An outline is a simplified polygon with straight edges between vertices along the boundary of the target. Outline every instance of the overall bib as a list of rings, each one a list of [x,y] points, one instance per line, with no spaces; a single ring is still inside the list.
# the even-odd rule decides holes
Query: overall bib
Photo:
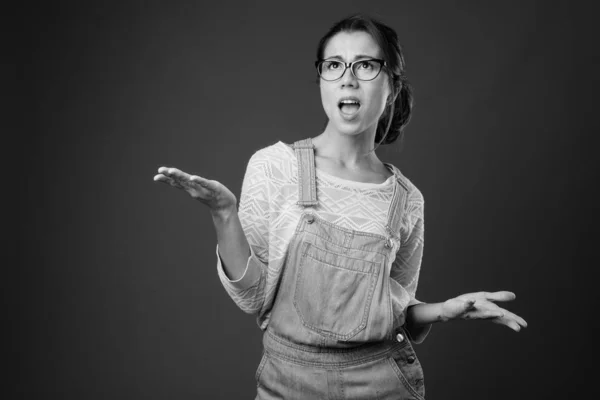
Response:
[[[394,171],[396,178],[386,226],[389,236],[346,229],[324,220],[313,213],[312,207],[317,205],[314,148],[310,138],[293,144],[298,161],[299,206],[303,207],[303,212],[290,243],[269,323],[263,337],[264,352],[256,374],[258,400],[286,399],[325,399],[329,400],[346,399],[424,399],[424,384],[422,367],[402,326],[395,327],[390,294],[390,268],[401,240],[392,233],[399,232],[407,191],[398,172]]]

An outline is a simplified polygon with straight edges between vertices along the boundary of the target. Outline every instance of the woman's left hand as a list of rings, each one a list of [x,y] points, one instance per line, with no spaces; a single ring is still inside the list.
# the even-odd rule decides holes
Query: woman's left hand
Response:
[[[506,291],[499,291],[497,292],[480,292],[464,294],[452,299],[445,301],[442,306],[442,319],[445,321],[456,319],[490,319],[492,322],[504,325],[518,332],[523,327],[527,327],[527,323],[523,318],[496,305],[494,301],[511,301],[517,297],[514,293]]]

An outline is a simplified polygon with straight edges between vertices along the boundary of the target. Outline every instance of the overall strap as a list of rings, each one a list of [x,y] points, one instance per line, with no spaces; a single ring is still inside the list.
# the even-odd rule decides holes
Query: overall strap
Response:
[[[314,153],[314,147],[312,143],[312,138],[298,141],[293,144],[298,163],[298,200],[297,204],[304,207],[317,205],[316,183]]]
[[[397,239],[403,216],[405,211],[408,194],[408,186],[403,177],[397,169],[396,167],[393,167],[395,176],[394,192],[390,206],[388,223],[387,228],[389,235]]]

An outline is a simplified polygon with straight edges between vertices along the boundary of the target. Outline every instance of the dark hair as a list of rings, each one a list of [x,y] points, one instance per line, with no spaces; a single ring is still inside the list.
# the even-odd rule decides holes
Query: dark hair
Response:
[[[390,27],[371,17],[358,14],[346,18],[334,24],[326,34],[320,40],[317,49],[317,60],[323,59],[324,50],[329,40],[338,33],[361,31],[370,34],[381,49],[387,66],[385,70],[388,74],[391,90],[390,100],[386,105],[385,109],[378,123],[375,138],[375,143],[384,144],[391,144],[399,138],[402,144],[403,131],[410,121],[413,104],[412,88],[405,75],[405,63],[401,45],[398,41],[397,33]]]

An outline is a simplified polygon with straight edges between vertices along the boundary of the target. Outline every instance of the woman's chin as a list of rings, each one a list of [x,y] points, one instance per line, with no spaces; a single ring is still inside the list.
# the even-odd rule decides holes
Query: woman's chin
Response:
[[[347,136],[356,136],[361,134],[365,132],[365,131],[364,127],[358,125],[356,126],[339,125],[334,127],[337,132],[342,135]]]
[[[330,120],[329,124],[329,128],[334,128],[332,129],[340,134],[345,135],[354,136],[362,134],[370,130],[368,125],[363,122],[365,121],[358,121],[355,123],[347,123],[346,121],[342,121],[336,120],[332,121]]]

